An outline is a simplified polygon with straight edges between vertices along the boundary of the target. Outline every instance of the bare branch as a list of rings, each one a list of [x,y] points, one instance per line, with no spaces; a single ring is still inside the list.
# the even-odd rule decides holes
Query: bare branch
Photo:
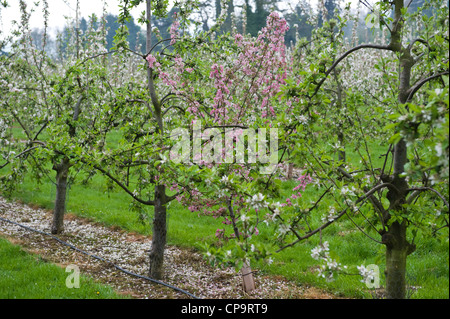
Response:
[[[177,105],[173,105],[169,107],[161,114],[165,115],[170,109],[175,108],[179,110],[184,114],[186,112],[185,109],[184,109],[181,107]]]
[[[303,236],[298,235],[298,233],[294,232],[293,233],[298,238],[294,241],[280,248],[275,252],[279,252],[284,249],[293,246],[299,242],[304,240],[323,230],[346,214],[349,207],[347,207],[340,211],[334,219],[325,223],[314,230],[308,233]],[[356,204],[366,200],[368,198],[374,193],[379,190],[383,188],[389,188],[393,189],[398,192],[399,190],[393,185],[389,183],[384,183],[374,187],[356,200],[355,203]],[[367,236],[376,242],[381,244],[381,242],[374,239],[363,232]],[[361,231],[360,227],[358,227]]]
[[[437,194],[442,200],[449,209],[450,209],[449,203],[448,202],[443,195],[433,188],[429,187],[419,187],[417,188],[409,188],[405,190],[408,191],[414,191],[412,195],[408,198],[407,202],[408,204],[411,203],[414,198],[418,196],[419,193],[417,192],[427,191],[431,191]]]
[[[132,100],[127,100],[127,102],[137,102],[145,104],[148,109],[152,115],[153,117],[154,115],[152,109],[147,101],[139,99],[130,99]]]
[[[336,218],[331,221],[329,221],[312,231],[303,236],[299,236],[295,231],[294,233],[297,238],[296,240],[282,247],[275,252],[280,252],[286,248],[291,247],[298,243],[299,242],[304,240],[312,236],[326,228],[345,214],[348,208],[345,208],[338,214]]]
[[[166,38],[168,39],[164,39],[159,41],[151,47],[149,51],[143,56],[145,58],[151,53],[156,46],[162,43],[167,41],[171,41],[172,39],[170,38]]]
[[[134,199],[139,202],[145,205],[155,206],[154,205],[154,201],[152,200],[144,200],[135,195],[134,193],[129,190],[127,186],[122,183],[117,179],[109,173],[109,172],[102,168],[97,165],[92,165],[94,166],[92,167],[101,172],[113,181],[119,186],[126,192]],[[86,163],[86,162],[82,160],[82,161]]]
[[[449,73],[449,71],[446,71],[439,73],[423,79],[419,81],[406,92],[407,94],[407,101],[411,101],[414,95],[423,85],[432,80],[441,76],[450,74]]]
[[[429,49],[429,44],[426,40],[419,38],[417,38],[412,41],[411,42],[408,46],[407,50],[410,51],[416,42],[419,42],[426,45]]]
[[[14,157],[14,158],[18,158],[24,154],[28,153],[29,152],[42,146],[34,146],[32,147],[27,149],[23,151],[15,156]],[[0,166],[0,169],[4,168],[6,166],[10,163],[10,160],[7,160],[7,162]]]
[[[324,74],[325,74],[325,76],[318,84],[313,95],[317,94],[317,93],[322,85],[325,81],[330,73],[336,68],[339,63],[352,53],[361,49],[369,48],[372,49],[386,50],[393,51],[393,48],[389,45],[366,44],[362,44],[357,46],[356,46],[342,54],[331,66]]]
[[[167,196],[166,199],[166,203],[168,203],[173,200],[177,198],[176,197],[182,194],[184,192],[177,192],[177,193],[171,196]]]

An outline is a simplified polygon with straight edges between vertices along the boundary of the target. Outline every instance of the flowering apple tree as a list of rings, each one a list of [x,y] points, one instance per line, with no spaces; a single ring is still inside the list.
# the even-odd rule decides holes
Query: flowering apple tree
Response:
[[[85,166],[80,159],[81,155],[102,147],[101,133],[114,126],[114,122],[109,120],[101,107],[111,88],[106,79],[107,70],[105,60],[100,58],[107,54],[104,40],[104,29],[101,24],[97,29],[92,24],[83,36],[77,27],[66,47],[63,60],[58,61],[47,54],[45,50],[47,38],[45,31],[42,48],[38,49],[33,42],[29,26],[30,10],[24,1],[20,1],[21,21],[16,25],[18,38],[12,42],[9,54],[2,64],[2,99],[0,103],[2,116],[1,134],[2,156],[4,160],[2,167],[9,165],[9,170],[2,178],[6,190],[11,191],[24,176],[25,172],[31,172],[38,182],[44,178],[52,181],[56,187],[55,205],[51,230],[55,235],[63,230],[63,219],[65,210],[67,189],[71,179]],[[48,4],[44,0],[43,5],[44,23],[46,27],[48,20]],[[51,169],[56,173],[55,179],[50,176]]]

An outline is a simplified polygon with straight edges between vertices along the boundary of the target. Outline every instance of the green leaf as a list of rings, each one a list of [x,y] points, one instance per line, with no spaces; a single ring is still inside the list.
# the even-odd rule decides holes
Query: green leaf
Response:
[[[398,126],[400,124],[398,123],[390,123],[383,127],[383,131],[389,131]]]
[[[402,137],[400,133],[398,133],[394,134],[389,140],[388,143],[391,144],[396,144],[400,141]]]

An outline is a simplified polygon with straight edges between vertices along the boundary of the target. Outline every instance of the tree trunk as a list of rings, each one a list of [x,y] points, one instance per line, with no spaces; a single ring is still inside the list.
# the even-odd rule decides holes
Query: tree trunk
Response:
[[[286,175],[286,179],[289,180],[291,180],[293,177],[293,170],[294,164],[292,163],[288,163],[287,171]]]
[[[55,205],[53,215],[53,219],[51,229],[51,234],[58,234],[62,232],[64,227],[63,226],[64,216],[66,205],[67,183],[70,165],[69,160],[65,158],[57,165],[53,167],[56,172],[56,194]]]
[[[408,243],[406,237],[407,223],[404,219],[402,222],[396,221],[389,226],[387,231],[382,237],[382,241],[386,246],[386,297],[389,299],[404,299],[406,296],[406,264],[407,256],[415,250],[415,245]],[[402,14],[402,10],[404,7],[404,0],[394,0],[394,26],[391,32],[391,39],[390,46],[393,51],[400,54],[399,67],[400,67],[398,101],[402,104],[408,102],[408,92],[410,88],[411,70],[415,62],[409,50],[402,47],[402,40],[401,36],[404,20]],[[389,210],[400,212],[407,213],[402,206],[406,201],[408,184],[406,180],[402,175],[405,170],[405,166],[407,162],[407,146],[406,142],[403,138],[394,146],[393,157],[393,173],[391,185],[395,186],[395,190],[390,189],[386,196],[390,203]],[[386,217],[387,222],[391,215]]]
[[[405,299],[406,293],[406,260],[407,256],[405,250],[397,249],[387,248],[386,253],[386,268],[385,272],[386,280],[386,299]]]
[[[162,279],[163,274],[164,251],[166,243],[166,235],[167,231],[166,224],[166,208],[165,185],[155,185],[155,201],[154,210],[153,229],[152,246],[150,254],[150,262],[149,277],[156,279]]]
[[[150,254],[150,264],[149,275],[151,278],[158,279],[162,278],[163,272],[164,251],[166,243],[166,203],[165,186],[156,184],[155,187],[154,210],[152,247]],[[162,136],[164,132],[161,108],[161,104],[156,92],[156,88],[153,79],[152,68],[147,68],[147,73],[148,89],[153,107],[153,115],[158,125],[159,133]],[[152,17],[151,12],[151,0],[146,0],[147,31],[146,29],[146,48],[148,55],[152,47],[151,35],[152,35],[151,21]]]
[[[407,242],[406,234],[407,226],[406,221],[400,222],[396,221],[389,225],[387,232],[382,237],[382,241],[386,246],[386,268],[385,272],[386,280],[386,298],[391,299],[404,299],[406,296],[406,264],[407,256],[414,251],[415,246]],[[404,171],[404,167],[407,161],[407,149],[405,140],[401,139],[394,147],[394,165],[393,178],[391,184],[395,186],[395,190],[390,189],[386,196],[390,203],[390,209],[397,212],[406,212],[402,206],[405,202],[408,185],[404,177],[400,177]],[[388,216],[386,223],[390,217]]]
[[[405,220],[402,222],[396,221],[389,225],[386,233],[382,237],[382,241],[386,246],[386,268],[385,272],[386,278],[386,298],[391,299],[404,299],[406,296],[406,264],[407,256],[415,250],[415,245],[408,242],[406,237],[407,223]],[[407,213],[406,209],[402,206],[406,201],[406,197],[408,185],[407,181],[401,175],[404,171],[404,167],[407,161],[407,149],[405,140],[401,139],[394,147],[394,167],[392,185],[395,186],[395,190],[389,190],[386,196],[390,202],[390,209],[398,212]]]
[[[241,273],[243,281],[243,288],[246,293],[248,293],[255,289],[255,284],[251,268],[249,262],[244,262],[243,266],[241,269]]]
[[[389,228],[389,230],[383,237],[383,241],[386,245],[386,268],[385,272],[386,286],[386,299],[404,299],[406,296],[406,266],[407,256],[414,251],[414,246],[409,244],[406,240],[406,227],[405,223],[394,222]]]

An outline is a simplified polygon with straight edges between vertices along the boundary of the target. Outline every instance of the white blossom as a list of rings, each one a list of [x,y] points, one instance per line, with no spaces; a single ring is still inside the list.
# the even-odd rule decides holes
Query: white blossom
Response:
[[[246,222],[247,221],[250,219],[247,215],[243,214],[242,214],[240,218],[242,222]]]
[[[252,196],[252,198],[246,200],[246,202],[250,204],[254,209],[260,209],[268,206],[266,202],[264,200],[264,195],[260,193],[257,194]]]
[[[284,224],[280,224],[279,229],[280,236],[282,236],[287,233],[290,229],[289,225]]]
[[[362,282],[373,281],[376,275],[374,269],[369,269],[367,268],[363,265],[359,266],[357,266],[359,273],[363,278],[361,281]]]
[[[331,222],[337,218],[337,216],[335,208],[332,206],[330,206],[329,209],[328,214],[324,217],[322,217],[322,221],[323,223],[327,222]]]

